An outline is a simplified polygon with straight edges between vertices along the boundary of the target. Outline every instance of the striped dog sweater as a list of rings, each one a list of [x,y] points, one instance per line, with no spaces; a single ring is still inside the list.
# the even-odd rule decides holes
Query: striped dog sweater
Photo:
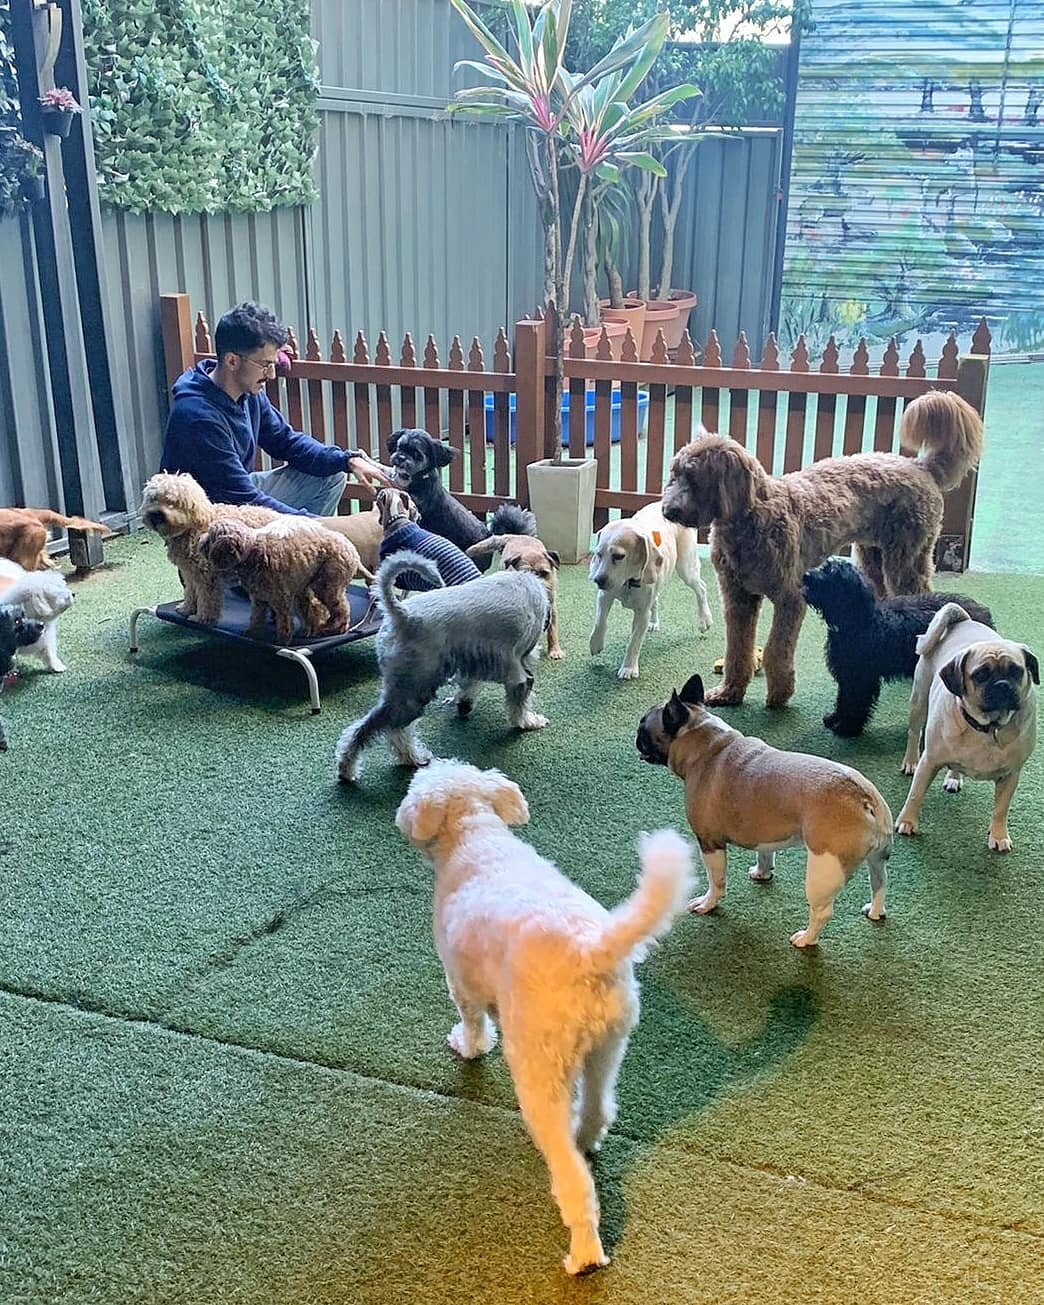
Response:
[[[380,558],[382,562],[395,553],[405,550],[411,550],[432,561],[437,568],[446,586],[460,585],[480,577],[481,573],[472,559],[451,541],[424,530],[415,523],[406,521],[385,536],[380,547]],[[433,587],[414,572],[405,572],[397,579],[397,585],[406,591],[427,591]]]

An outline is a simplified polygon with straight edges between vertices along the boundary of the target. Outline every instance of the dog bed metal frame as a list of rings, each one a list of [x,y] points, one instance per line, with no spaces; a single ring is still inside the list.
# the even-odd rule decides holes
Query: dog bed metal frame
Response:
[[[276,643],[270,616],[267,624],[272,633],[271,641],[255,639],[245,633],[250,618],[250,600],[242,591],[227,589],[224,596],[220,621],[215,625],[206,625],[177,611],[178,602],[135,608],[130,619],[130,654],[139,653],[138,622],[146,614],[166,623],[230,642],[272,652],[278,657],[296,663],[304,671],[307,681],[312,714],[318,714],[321,710],[318,676],[312,658],[315,653],[337,648],[375,634],[380,624],[375,602],[364,587],[352,585],[347,588],[350,611],[349,627],[341,634],[309,639],[295,637],[288,646]],[[295,630],[299,630],[299,623],[295,617]]]

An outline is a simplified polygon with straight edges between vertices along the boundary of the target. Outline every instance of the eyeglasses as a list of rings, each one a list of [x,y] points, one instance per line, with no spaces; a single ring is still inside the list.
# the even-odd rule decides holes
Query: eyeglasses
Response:
[[[263,362],[253,359],[244,357],[243,361],[257,367],[263,375],[271,374],[275,376],[277,365],[277,360],[272,360]]]

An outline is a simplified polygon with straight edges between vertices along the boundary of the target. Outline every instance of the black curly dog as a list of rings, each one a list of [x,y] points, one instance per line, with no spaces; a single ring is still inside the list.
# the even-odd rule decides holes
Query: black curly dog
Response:
[[[0,606],[0,693],[2,693],[6,676],[11,672],[15,651],[20,647],[28,646],[37,642],[43,633],[43,623],[25,617],[24,610],[19,606],[4,604]],[[6,751],[9,746],[2,719],[0,719],[0,751]]]
[[[420,525],[423,529],[450,540],[463,550],[493,535],[517,534],[536,536],[536,522],[533,513],[514,504],[504,504],[494,510],[490,529],[450,494],[441,481],[441,469],[449,464],[457,454],[457,450],[420,429],[403,429],[389,435],[388,447],[397,482],[412,498],[420,513]],[[480,570],[487,571],[493,557],[489,555],[475,561]]]
[[[838,687],[835,709],[823,717],[823,724],[840,737],[858,737],[873,715],[884,680],[912,679],[917,661],[916,642],[938,610],[950,601],[961,605],[972,619],[993,627],[990,610],[964,595],[934,592],[878,600],[861,572],[847,560],[831,559],[803,576],[802,589],[806,602],[823,617],[828,629],[825,651],[826,664]]]

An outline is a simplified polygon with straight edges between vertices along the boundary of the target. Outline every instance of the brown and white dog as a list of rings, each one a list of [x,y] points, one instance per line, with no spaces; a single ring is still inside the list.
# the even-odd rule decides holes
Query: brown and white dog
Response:
[[[647,505],[631,517],[607,525],[599,532],[597,546],[589,565],[589,576],[598,590],[595,625],[590,638],[590,653],[597,656],[604,646],[608,616],[614,602],[633,612],[631,639],[617,676],[622,679],[638,678],[640,653],[647,631],[659,629],[658,596],[675,571],[696,595],[698,628],[702,633],[713,624],[705,585],[701,577],[696,531],[665,519],[659,502]]]
[[[547,633],[548,656],[555,660],[565,659],[566,653],[559,643],[557,601],[557,572],[561,563],[559,553],[548,549],[537,537],[521,534],[496,534],[469,547],[465,552],[482,568],[484,561],[499,552],[503,569],[512,571],[529,572],[537,577],[545,587],[550,604],[550,617]]]
[[[872,896],[862,913],[874,921],[885,918],[886,865],[892,847],[892,818],[887,804],[875,786],[856,770],[821,757],[778,750],[758,739],[746,737],[706,709],[702,679],[696,674],[664,706],[651,709],[640,721],[635,744],[644,762],[666,765],[684,781],[687,818],[698,841],[709,878],[708,890],[688,905],[697,914],[712,912],[725,893],[727,850],[729,843],[757,851],[757,864],[747,872],[753,881],[766,882],[773,878],[775,851],[801,844],[807,848],[805,888],[809,911],[808,925],[789,938],[796,947],[812,946],[832,914],[834,899],[864,859],[868,865]]]
[[[944,787],[952,793],[960,790],[963,776],[995,782],[994,810],[987,841],[991,850],[1006,852],[1013,848],[1006,819],[1020,774],[1036,743],[1036,711],[1034,685],[1040,684],[1038,659],[1026,646],[1000,638],[993,628],[970,619],[962,607],[952,602],[941,608],[917,643],[918,659],[910,702],[908,741],[902,771],[914,775],[910,790],[895,827],[901,835],[917,834],[920,808],[928,788],[940,769],[949,768]]]
[[[362,564],[368,571],[375,572],[379,564],[379,553],[384,531],[376,505],[365,511],[316,518],[322,525],[347,539],[355,546]]]

